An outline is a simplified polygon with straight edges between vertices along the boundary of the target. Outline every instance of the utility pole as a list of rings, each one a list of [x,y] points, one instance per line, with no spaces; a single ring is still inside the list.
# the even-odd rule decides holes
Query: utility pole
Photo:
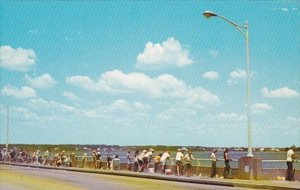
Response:
[[[8,153],[8,149],[9,135],[9,105],[7,105],[7,126],[6,141],[6,150]]]

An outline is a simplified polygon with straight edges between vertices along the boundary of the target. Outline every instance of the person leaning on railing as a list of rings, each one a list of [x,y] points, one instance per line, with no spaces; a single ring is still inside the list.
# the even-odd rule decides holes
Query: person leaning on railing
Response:
[[[294,153],[295,148],[294,144],[293,146],[291,146],[289,150],[287,152],[287,164],[286,179],[288,181],[293,181],[295,180],[294,177],[293,163],[297,157],[296,157]]]
[[[191,177],[192,161],[195,160],[192,154],[192,152],[190,149],[188,152],[183,159],[184,159],[185,162],[186,174],[187,177]]]

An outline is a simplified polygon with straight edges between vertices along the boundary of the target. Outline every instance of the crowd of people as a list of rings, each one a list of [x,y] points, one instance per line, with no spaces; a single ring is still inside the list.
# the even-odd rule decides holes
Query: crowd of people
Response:
[[[6,148],[5,148],[0,151],[0,161],[5,162],[21,163],[28,164],[42,165],[61,166],[67,166],[65,167],[71,166],[69,167],[74,166],[75,161],[76,163],[76,158],[74,153],[67,155],[64,150],[59,153],[53,155],[50,153],[50,149],[48,149],[44,152],[43,153],[39,150],[35,150],[31,152],[24,149],[14,149],[6,150]]]
[[[9,162],[31,164],[55,166],[60,167],[60,166],[69,167],[80,167],[84,168],[89,167],[95,169],[105,169],[116,170],[120,169],[121,160],[118,155],[111,155],[111,151],[107,150],[101,154],[100,147],[92,151],[92,160],[89,160],[90,156],[86,152],[80,157],[73,152],[67,155],[64,150],[56,154],[51,154],[49,148],[43,153],[39,150],[35,150],[31,152],[21,149],[9,149],[3,148],[0,152],[0,161],[5,162]],[[134,153],[134,157],[130,156],[132,151],[128,150],[126,155],[127,167],[128,170],[136,172],[145,172],[154,173],[171,174],[170,168],[167,168],[167,163],[171,158],[169,150],[162,153],[154,154],[154,149],[150,148],[149,150],[141,150],[143,151],[136,150]],[[177,150],[175,157],[176,167],[175,175],[180,176],[186,175],[188,177],[192,176],[192,163],[195,159],[192,153],[192,151],[185,148],[181,148]],[[292,146],[287,152],[287,165],[286,180],[290,181],[294,180],[294,174],[293,163],[297,157],[294,155],[295,146]],[[223,152],[224,167],[223,178],[231,178],[231,168],[230,163],[232,160],[229,155],[229,150],[227,147]],[[216,155],[218,149],[213,149],[211,153],[211,173],[210,177],[213,178],[217,176],[217,161],[219,160]],[[81,166],[77,164],[81,162]]]

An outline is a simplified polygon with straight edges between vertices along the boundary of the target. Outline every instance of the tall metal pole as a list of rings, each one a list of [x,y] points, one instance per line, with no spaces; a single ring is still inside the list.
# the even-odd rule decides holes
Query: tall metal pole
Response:
[[[248,152],[247,156],[249,157],[253,157],[252,148],[252,133],[251,114],[251,104],[250,81],[250,59],[249,40],[249,28],[247,20],[245,24],[246,25],[240,25],[225,17],[221,15],[219,15],[211,11],[206,11],[202,14],[207,18],[214,17],[218,17],[224,20],[228,23],[235,27],[242,35],[245,39],[246,43],[246,81],[246,92],[247,112],[247,120],[248,148]]]
[[[6,141],[6,152],[8,152],[8,148],[9,136],[9,106],[7,106],[7,126]]]
[[[250,96],[251,98],[250,87],[250,58],[249,41],[249,28],[248,23],[246,20],[245,27],[246,31],[245,36],[246,44],[246,48],[247,66],[247,90],[246,94],[247,98],[247,119],[248,137],[248,152],[247,156],[250,157],[254,156],[253,155],[252,150],[252,132],[251,115],[251,103]]]

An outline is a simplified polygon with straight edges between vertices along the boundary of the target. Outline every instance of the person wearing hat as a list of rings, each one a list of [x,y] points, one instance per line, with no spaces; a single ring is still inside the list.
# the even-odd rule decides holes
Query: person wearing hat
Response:
[[[167,165],[166,160],[170,159],[170,153],[167,149],[167,151],[163,153],[160,160],[161,162],[161,168],[162,166],[161,173],[163,173],[164,175],[166,168]]]
[[[102,165],[101,160],[101,154],[100,149],[97,149],[96,153],[95,154],[95,169],[101,169]]]
[[[183,150],[181,149],[177,149],[176,158],[175,156],[176,162],[176,166],[177,176],[183,175],[183,165],[182,161],[184,157]]]
[[[151,162],[153,158],[153,155],[154,149],[150,148],[149,150],[145,155],[143,161],[144,159],[144,168],[148,170],[149,166],[149,165]]]
[[[146,161],[145,156],[147,152],[146,150],[143,150],[141,154],[139,154],[138,159],[139,167],[139,171],[142,172],[144,171],[144,168],[146,164],[145,161],[147,162],[147,159]]]
[[[191,177],[192,161],[195,159],[193,155],[191,150],[189,150],[187,154],[186,154],[184,158],[185,162],[185,166],[186,174],[187,177]]]
[[[82,157],[82,163],[81,167],[84,168],[86,167],[87,161],[87,153],[84,153]]]
[[[217,160],[216,155],[217,149],[213,149],[211,156],[212,162],[211,179],[212,177],[213,179],[216,175],[216,166]]]
[[[154,157],[154,171],[155,173],[158,172],[158,168],[162,155],[161,153],[157,155]]]
[[[297,158],[294,153],[295,148],[294,144],[293,146],[291,146],[289,150],[287,152],[287,164],[286,179],[288,181],[292,181],[296,180],[294,178],[293,163],[296,158]]]

